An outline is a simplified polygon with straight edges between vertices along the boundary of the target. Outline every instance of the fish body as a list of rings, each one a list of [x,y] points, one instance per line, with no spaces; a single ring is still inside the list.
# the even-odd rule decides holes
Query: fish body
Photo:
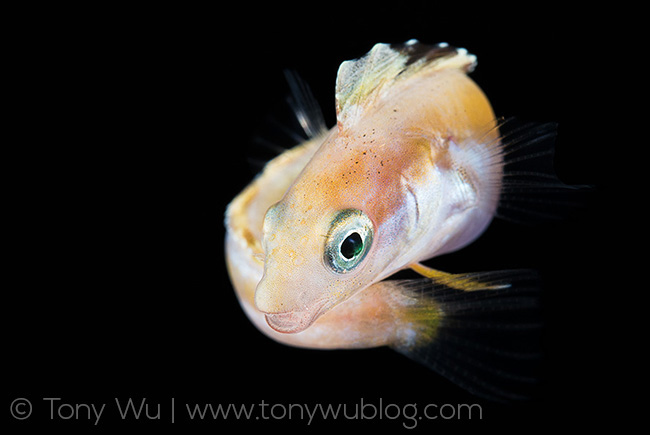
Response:
[[[507,298],[514,310],[526,305],[512,284],[529,279],[527,274],[505,272],[482,274],[453,275],[427,268],[422,261],[462,248],[481,235],[495,215],[503,185],[504,149],[497,121],[487,97],[467,75],[476,65],[476,57],[445,44],[427,46],[412,40],[400,45],[378,44],[363,58],[341,64],[336,86],[337,126],[315,133],[311,139],[270,161],[261,174],[229,205],[226,215],[226,246],[228,270],[243,310],[260,330],[277,341],[294,346],[331,349],[389,346],[427,365],[452,372],[449,377],[470,390],[490,396],[489,391],[457,376],[431,352],[442,345],[453,319],[463,319],[463,310],[482,311],[484,300]],[[424,276],[415,280],[385,279],[408,267]]]

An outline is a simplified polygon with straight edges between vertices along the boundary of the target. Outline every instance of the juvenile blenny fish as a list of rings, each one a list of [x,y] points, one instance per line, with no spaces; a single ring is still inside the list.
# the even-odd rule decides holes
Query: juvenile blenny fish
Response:
[[[534,379],[519,369],[538,354],[522,338],[537,325],[526,313],[536,306],[535,294],[531,292],[533,275],[523,270],[450,275],[421,264],[425,260],[460,249],[479,237],[494,218],[503,191],[507,141],[499,135],[501,126],[482,90],[466,75],[476,67],[476,58],[465,50],[444,44],[428,46],[412,40],[400,45],[377,44],[361,59],[341,63],[336,80],[336,125],[328,131],[307,104],[296,104],[298,117],[311,138],[268,162],[262,173],[229,204],[226,213],[226,249],[229,274],[244,312],[262,332],[281,343],[302,347],[328,349],[388,346],[430,367],[477,395],[503,400],[521,397],[518,386]],[[386,279],[402,269],[411,269],[423,277],[415,279]],[[535,141],[534,135],[548,135],[548,128],[520,136]],[[291,87],[301,90],[294,80]]]

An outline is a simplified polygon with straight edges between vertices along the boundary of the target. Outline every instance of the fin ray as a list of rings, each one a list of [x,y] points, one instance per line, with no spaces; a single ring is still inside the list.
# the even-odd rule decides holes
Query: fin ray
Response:
[[[568,185],[561,181],[554,170],[554,145],[557,134],[557,123],[527,123],[519,125],[512,117],[501,122],[500,151],[503,156],[504,166],[500,199],[496,213],[496,217],[516,223],[530,224],[559,219],[581,204],[583,198],[579,194],[586,192],[590,187],[584,186]]]
[[[300,77],[295,71],[289,70],[284,70],[284,74],[290,89],[290,94],[288,97],[288,102],[291,107],[298,122],[309,139],[312,139],[325,133],[327,129],[324,117],[320,106],[314,97],[308,85]]]
[[[471,71],[476,64],[476,56],[467,53],[465,49],[452,47],[445,43],[429,46],[412,39],[403,44],[389,44],[381,43],[377,44],[365,55],[359,59],[342,62],[337,74],[336,94],[337,121],[340,129],[345,125],[353,124],[358,118],[363,107],[373,100],[381,97],[389,87],[387,85],[423,71],[433,71],[445,68],[457,68]]]
[[[515,270],[498,271],[477,273],[457,274],[453,274],[436,270],[420,263],[410,264],[410,268],[421,275],[431,279],[438,283],[454,289],[466,291],[485,290],[495,290],[510,287],[509,280],[519,274],[529,274],[529,271]]]
[[[541,352],[541,335],[542,325],[540,313],[538,277],[533,271],[523,270],[465,274],[458,277],[468,276],[476,282],[488,283],[486,287],[469,291],[453,287],[436,279],[428,278],[395,281],[394,285],[412,302],[404,306],[403,317],[404,327],[412,333],[403,335],[404,339],[392,346],[397,351],[434,370],[473,394],[495,401],[521,400],[533,396],[538,381]],[[499,283],[499,287],[490,289],[490,284]]]
[[[308,85],[294,70],[284,70],[284,75],[290,90],[283,101],[279,102],[276,110],[266,115],[263,130],[252,136],[250,146],[254,146],[251,153],[257,157],[247,159],[252,169],[257,172],[273,159],[293,148],[312,140],[324,138],[328,130],[320,106],[314,97]]]

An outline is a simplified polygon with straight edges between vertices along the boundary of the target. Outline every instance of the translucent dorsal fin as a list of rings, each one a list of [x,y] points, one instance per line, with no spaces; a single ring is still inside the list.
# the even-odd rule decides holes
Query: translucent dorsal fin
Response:
[[[476,66],[476,57],[468,53],[465,49],[452,47],[445,43],[441,43],[433,46],[420,43],[413,39],[401,44],[392,44],[378,43],[365,55],[359,59],[343,62],[339,68],[337,78],[336,93],[337,122],[340,129],[355,123],[365,108],[372,102],[382,97],[394,82],[403,80],[416,74],[449,68],[458,68],[470,72]]]

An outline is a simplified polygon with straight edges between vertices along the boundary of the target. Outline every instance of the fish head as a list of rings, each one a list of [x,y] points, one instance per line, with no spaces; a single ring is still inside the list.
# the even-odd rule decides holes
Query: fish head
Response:
[[[268,210],[263,221],[262,244],[265,259],[263,275],[256,288],[255,303],[271,327],[279,332],[294,333],[305,330],[326,312],[369,286],[423,258],[430,258],[434,253],[458,248],[479,230],[465,231],[476,195],[471,178],[472,167],[456,156],[451,138],[459,141],[469,134],[467,125],[485,125],[494,118],[486,98],[464,73],[474,67],[475,59],[464,50],[456,50],[442,45],[428,49],[410,41],[400,49],[379,43],[362,59],[344,62],[338,70],[336,91],[337,123],[278,203]],[[455,101],[452,108],[442,102]]]
[[[385,153],[379,154],[380,146],[354,146],[358,138],[340,137],[329,138],[332,142],[323,145],[282,199],[267,211],[263,224],[264,274],[256,289],[255,304],[260,311],[266,314],[267,323],[278,332],[293,333],[303,331],[327,311],[383,277],[388,264],[404,244],[401,235],[408,234],[409,220],[408,203],[398,192],[401,188],[390,174],[390,160]]]

